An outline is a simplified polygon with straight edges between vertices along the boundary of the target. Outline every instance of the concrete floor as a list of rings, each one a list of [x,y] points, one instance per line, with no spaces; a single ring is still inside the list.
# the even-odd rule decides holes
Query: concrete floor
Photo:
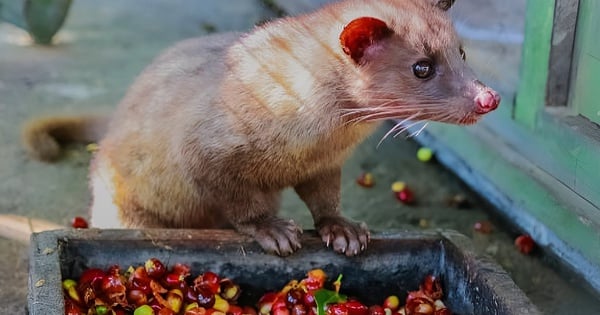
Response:
[[[57,45],[50,48],[31,46],[23,32],[7,24],[0,24],[0,166],[0,213],[11,213],[50,220],[66,226],[73,215],[85,215],[89,197],[86,184],[86,173],[90,154],[80,147],[70,148],[62,161],[54,164],[41,163],[28,158],[19,144],[19,129],[23,121],[31,117],[47,114],[109,112],[123,95],[130,82],[159,51],[180,39],[202,34],[212,27],[220,31],[249,29],[255,23],[273,15],[272,11],[262,8],[257,0],[206,1],[165,0],[107,1],[79,0],[74,2],[68,21],[57,39]],[[421,229],[420,222],[427,221],[427,228],[451,228],[471,237],[481,253],[490,255],[509,272],[515,281],[541,310],[548,314],[600,314],[600,301],[585,291],[575,278],[556,271],[541,252],[531,256],[520,255],[512,246],[515,231],[495,218],[492,209],[480,198],[472,193],[450,172],[435,163],[421,163],[414,158],[418,145],[411,139],[388,139],[377,147],[379,141],[390,125],[386,125],[360,147],[345,166],[343,181],[343,207],[346,214],[354,219],[367,221],[374,230],[405,229]],[[507,94],[513,92],[518,80],[518,67],[523,24],[524,1],[461,0],[453,10],[458,29],[465,38],[469,61],[481,75],[482,80]],[[24,314],[27,274],[27,246],[11,240],[0,239],[0,314]],[[397,180],[407,181],[414,190],[419,201],[418,206],[406,207],[395,201],[389,190],[390,183]],[[308,211],[292,193],[287,192],[283,206],[283,215],[294,218],[309,229],[311,220]],[[458,193],[466,195],[474,206],[467,210],[458,210],[447,206],[446,199]],[[378,184],[370,190],[355,185],[355,178],[363,171],[373,172]],[[497,228],[492,235],[473,233],[472,224],[480,220],[491,220]],[[288,1],[286,8],[302,9],[296,2]]]

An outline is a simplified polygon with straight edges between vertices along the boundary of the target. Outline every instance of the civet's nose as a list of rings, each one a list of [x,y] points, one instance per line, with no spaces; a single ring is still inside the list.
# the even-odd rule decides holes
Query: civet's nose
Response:
[[[475,98],[476,109],[475,111],[479,114],[484,114],[494,110],[499,106],[501,99],[500,95],[496,91],[489,89],[485,89],[478,94]]]

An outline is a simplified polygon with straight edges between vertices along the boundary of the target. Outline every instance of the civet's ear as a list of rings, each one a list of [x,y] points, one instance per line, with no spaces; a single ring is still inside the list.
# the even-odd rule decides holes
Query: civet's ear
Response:
[[[352,21],[346,25],[340,35],[340,43],[343,51],[357,63],[361,63],[365,55],[365,51],[370,47],[380,44],[382,40],[392,35],[393,31],[389,28],[385,22],[376,18],[370,17],[361,17]]]
[[[455,2],[455,0],[428,0],[431,1],[433,5],[444,11],[446,11],[452,7],[452,6]]]

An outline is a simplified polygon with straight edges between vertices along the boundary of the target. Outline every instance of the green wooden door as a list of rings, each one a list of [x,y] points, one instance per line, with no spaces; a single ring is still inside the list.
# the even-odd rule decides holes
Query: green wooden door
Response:
[[[555,1],[539,0],[528,0],[526,39],[523,49],[522,80],[517,93],[514,116],[516,122],[528,130],[513,140],[519,151],[532,159],[539,167],[590,203],[583,208],[595,209],[590,211],[600,211],[600,127],[598,127],[600,106],[600,21],[600,0],[556,0],[556,3],[579,3],[575,33],[576,33],[571,71],[563,73],[550,73],[553,63],[550,57],[555,40],[552,33],[555,22]],[[548,107],[546,86],[552,74],[564,80],[570,85],[568,103]],[[559,38],[561,33],[557,32],[553,35]],[[594,216],[600,216],[598,212]]]
[[[600,123],[600,14],[600,1],[596,0],[581,0],[577,28],[576,50],[574,62],[574,66],[573,81],[571,97],[571,105],[577,113],[596,123]]]

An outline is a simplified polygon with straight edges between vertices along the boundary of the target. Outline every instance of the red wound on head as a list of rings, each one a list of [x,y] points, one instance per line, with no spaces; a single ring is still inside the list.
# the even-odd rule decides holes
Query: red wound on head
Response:
[[[378,41],[392,34],[392,30],[387,27],[386,23],[378,19],[370,17],[362,17],[354,20],[347,24],[340,35],[340,42],[344,52],[352,58],[355,62],[359,63],[363,56],[366,49]]]

